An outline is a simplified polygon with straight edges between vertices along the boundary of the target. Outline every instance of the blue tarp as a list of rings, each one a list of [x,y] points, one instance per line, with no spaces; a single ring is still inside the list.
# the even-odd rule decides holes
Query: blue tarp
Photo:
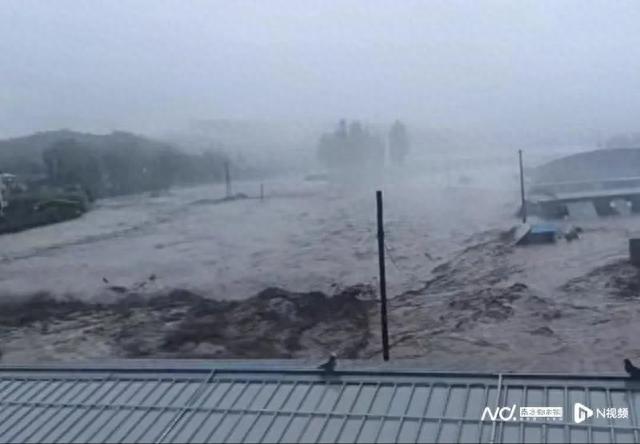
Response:
[[[528,224],[526,223],[521,225],[515,230],[514,239],[515,244],[550,243],[554,242],[560,230],[555,224],[547,223],[540,223]]]
[[[535,224],[532,224],[529,234],[557,234],[559,231],[558,227],[554,224],[548,223],[539,223]]]

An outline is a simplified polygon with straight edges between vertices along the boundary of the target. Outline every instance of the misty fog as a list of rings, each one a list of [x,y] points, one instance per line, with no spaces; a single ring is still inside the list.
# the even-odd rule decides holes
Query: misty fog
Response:
[[[118,129],[160,134],[187,127],[192,120],[202,118],[262,121],[322,127],[343,116],[371,122],[387,122],[399,118],[418,128],[442,128],[464,133],[492,135],[538,141],[546,137],[594,139],[610,133],[635,130],[640,104],[638,72],[640,67],[640,5],[632,1],[402,1],[309,1],[137,1],[117,2],[96,0],[91,2],[7,0],[0,9],[0,135],[6,137],[59,128],[104,132]]]

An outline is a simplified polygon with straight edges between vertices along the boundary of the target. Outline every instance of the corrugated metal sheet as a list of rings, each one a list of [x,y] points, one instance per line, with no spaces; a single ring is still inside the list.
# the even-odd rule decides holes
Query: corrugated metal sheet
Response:
[[[0,442],[517,442],[635,442],[639,440],[640,384],[620,378],[593,378],[446,374],[394,371],[349,371],[326,376],[314,371],[285,369],[229,368],[211,370],[193,368],[155,370],[143,369],[16,369],[0,368]],[[563,420],[490,422],[479,420],[485,407],[512,406],[560,406],[565,408]],[[581,424],[573,423],[571,407],[575,401],[595,408],[628,408],[629,419],[590,419]]]

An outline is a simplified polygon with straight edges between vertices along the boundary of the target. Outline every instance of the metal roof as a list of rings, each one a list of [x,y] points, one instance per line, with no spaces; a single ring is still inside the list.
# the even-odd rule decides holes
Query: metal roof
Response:
[[[617,377],[574,377],[498,374],[453,374],[410,371],[353,370],[327,375],[314,371],[288,368],[244,367],[205,368],[186,364],[181,368],[20,368],[0,367],[0,442],[517,442],[638,442],[640,438],[640,383]],[[531,421],[520,418],[505,422],[480,421],[484,407],[520,406],[559,406],[564,408],[564,419]],[[573,423],[572,406],[576,401],[595,408],[627,408],[630,416],[626,419],[591,418],[581,424]]]
[[[531,200],[537,203],[561,203],[600,199],[598,198],[609,199],[620,198],[622,199],[636,197],[640,194],[640,187],[636,187],[632,188],[624,188],[601,190],[594,190],[570,192],[557,192],[552,195],[535,195],[531,197]]]
[[[606,187],[613,184],[640,184],[640,176],[632,176],[628,177],[615,177],[598,179],[597,177],[590,180],[575,180],[551,182],[534,182],[531,189],[556,189],[570,187],[578,187],[582,188],[592,186],[590,187],[599,188]]]

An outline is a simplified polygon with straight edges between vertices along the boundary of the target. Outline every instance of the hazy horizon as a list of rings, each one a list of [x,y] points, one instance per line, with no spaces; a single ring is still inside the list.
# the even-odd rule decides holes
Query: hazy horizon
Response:
[[[342,116],[387,123],[397,118],[427,127],[469,131],[525,132],[590,131],[607,133],[636,130],[635,116],[640,112],[640,26],[640,4],[636,2],[578,1],[428,1],[295,2],[291,1],[165,1],[85,2],[59,0],[47,2],[5,0],[0,11],[0,52],[4,57],[0,73],[0,136],[5,137],[58,128],[103,131],[118,129],[158,131],[182,128],[195,119],[220,118],[267,121],[330,122]]]

